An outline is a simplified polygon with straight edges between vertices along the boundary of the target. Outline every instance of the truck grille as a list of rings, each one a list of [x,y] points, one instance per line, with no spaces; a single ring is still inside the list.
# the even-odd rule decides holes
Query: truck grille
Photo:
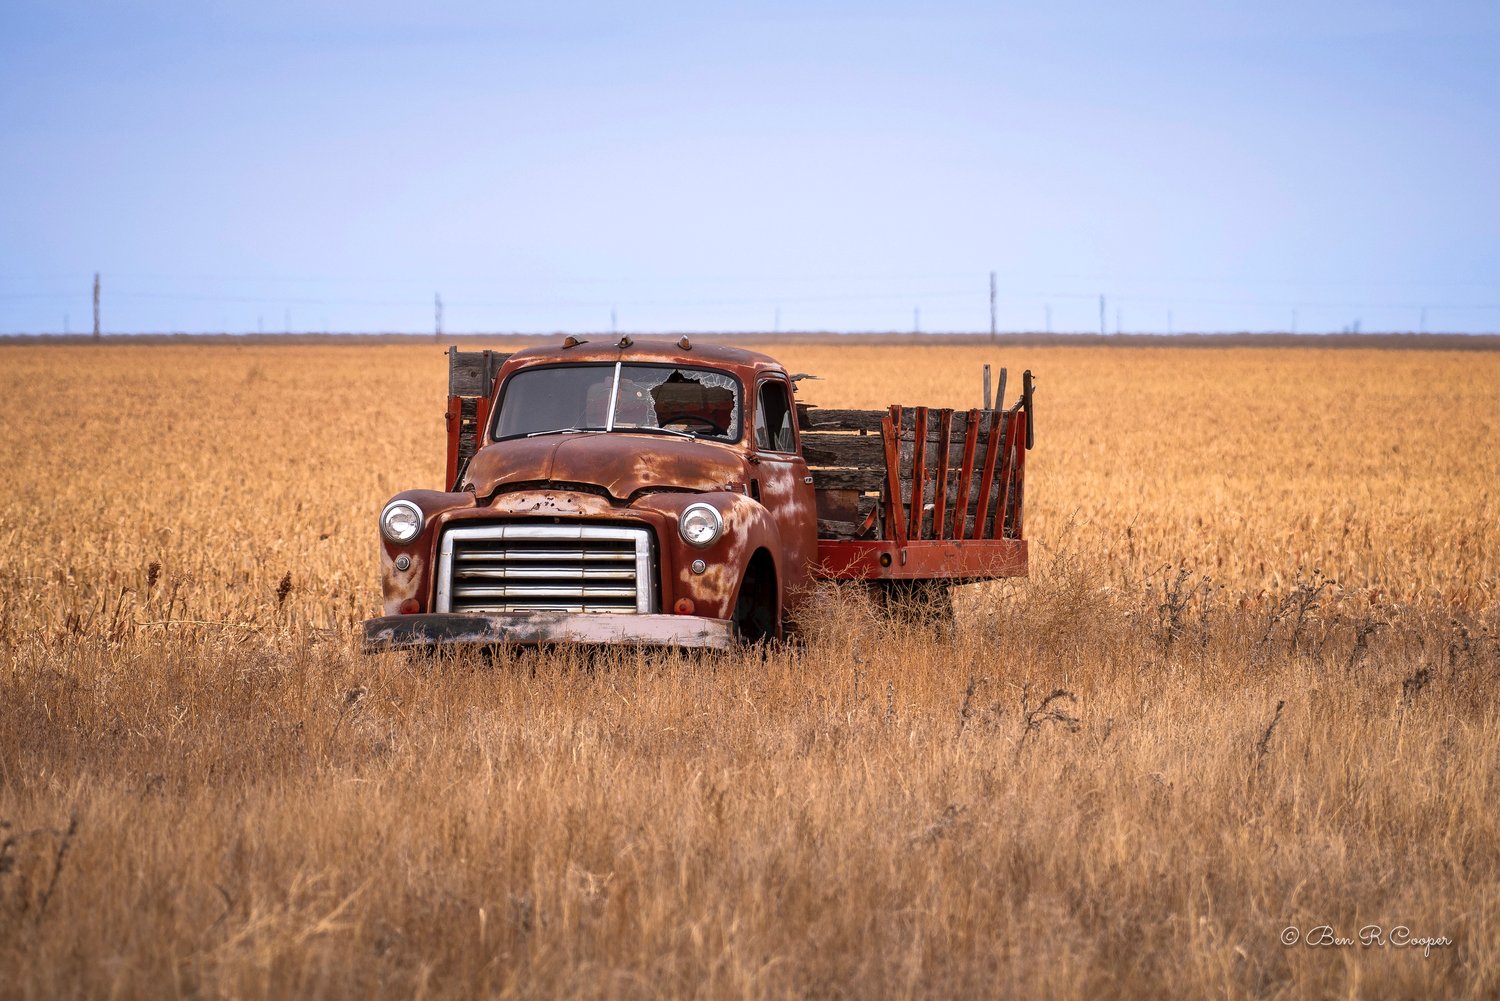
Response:
[[[597,613],[647,613],[654,610],[654,585],[650,533],[645,529],[601,526],[504,524],[453,528],[444,533],[439,553],[436,611],[458,613],[550,610]]]

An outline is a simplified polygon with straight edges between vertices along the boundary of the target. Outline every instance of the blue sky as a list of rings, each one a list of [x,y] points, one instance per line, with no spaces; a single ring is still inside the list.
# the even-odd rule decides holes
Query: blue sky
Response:
[[[83,3],[6,0],[0,25],[0,333],[89,329],[92,273],[102,272],[106,331],[432,330],[434,293],[442,293],[449,331],[662,330],[987,330],[989,272],[996,271],[1000,328],[1098,331],[1102,293],[1108,330],[1338,330],[1343,328],[1493,331],[1500,327],[1500,5],[1487,2],[1023,3],[342,4]]]

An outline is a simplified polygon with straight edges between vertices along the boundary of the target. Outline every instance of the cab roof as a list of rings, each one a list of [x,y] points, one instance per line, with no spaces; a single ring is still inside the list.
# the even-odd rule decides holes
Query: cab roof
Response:
[[[568,338],[557,343],[526,348],[511,354],[506,367],[542,362],[565,363],[631,362],[691,365],[759,371],[784,372],[784,367],[772,357],[762,353],[713,342],[694,342],[685,337],[675,340],[663,337],[604,337],[594,338]]]

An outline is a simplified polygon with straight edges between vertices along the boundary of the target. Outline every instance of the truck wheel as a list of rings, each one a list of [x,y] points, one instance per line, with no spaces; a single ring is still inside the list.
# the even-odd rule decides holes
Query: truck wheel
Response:
[[[777,638],[777,591],[774,565],[766,551],[760,550],[752,557],[739,591],[732,619],[737,638],[744,643],[760,643]]]

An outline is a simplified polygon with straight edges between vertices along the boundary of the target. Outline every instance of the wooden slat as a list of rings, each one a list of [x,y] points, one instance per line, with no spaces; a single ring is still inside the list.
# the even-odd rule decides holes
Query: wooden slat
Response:
[[[925,467],[927,439],[926,435],[928,408],[918,406],[915,410],[914,427],[914,436],[911,471],[910,514],[908,530],[908,537],[915,540],[923,538],[922,522],[925,504]]]
[[[880,490],[886,486],[887,478],[884,468],[865,467],[861,468],[828,468],[810,467],[809,473],[813,478],[814,490],[850,490],[862,492]]]
[[[968,511],[971,483],[974,472],[974,463],[980,426],[979,409],[972,409],[967,413],[965,422],[970,431],[964,438],[964,442],[954,507],[955,520],[953,538],[962,540],[968,537]]]
[[[886,505],[886,523],[896,542],[903,547],[907,541],[906,523],[902,517],[899,444],[896,439],[895,429],[899,427],[902,417],[902,408],[898,405],[892,405],[882,425],[882,439],[885,445],[886,467],[885,501]]]
[[[862,430],[872,432],[881,430],[886,411],[875,410],[824,409],[798,404],[799,427],[803,430],[832,430],[855,431]]]
[[[871,411],[811,408],[799,403],[799,427],[806,432],[849,432],[858,431],[875,432],[881,429],[885,411]],[[928,408],[908,407],[903,410],[902,422],[897,429],[900,439],[910,441],[913,436],[916,411]],[[968,433],[968,412],[954,412],[950,434],[956,439]],[[939,426],[934,422],[928,424],[927,435],[930,440],[936,440],[939,434]],[[979,409],[980,421],[984,421],[989,412]]]
[[[932,537],[939,540],[943,539],[946,526],[946,510],[948,495],[948,487],[951,432],[954,415],[952,409],[941,409],[939,413],[939,434],[936,467],[936,479],[932,528]]]
[[[986,531],[986,523],[990,507],[995,472],[996,460],[1003,435],[1003,424],[998,418],[998,412],[990,411],[990,430],[986,440],[984,458],[976,505],[973,537],[981,539],[990,537]]]
[[[1011,481],[1014,473],[1016,449],[1013,435],[1008,433],[1007,454],[1004,464],[1002,480],[1004,487],[995,515],[995,524],[993,538],[1006,538],[1005,526],[1011,495]]]
[[[1020,539],[1024,537],[1024,494],[1026,454],[1030,446],[1031,439],[1030,430],[1030,412],[1024,409],[1017,417],[1018,422],[1015,437],[1016,442],[1028,442],[1027,448],[1019,449],[1016,453],[1014,479],[1014,497],[1011,529],[1013,538]]]
[[[954,411],[949,434],[955,439],[960,438],[968,433],[969,422],[968,411]],[[909,408],[904,416],[902,425],[899,430],[900,437],[904,440],[911,440],[914,434],[915,420],[913,411],[920,409],[929,409],[934,413],[939,408]],[[941,431],[938,422],[930,420],[927,425],[927,436],[930,441],[937,440]],[[981,424],[986,411],[981,410]]]
[[[866,435],[804,431],[801,436],[802,455],[810,465],[818,465],[851,467],[862,466],[883,467],[885,454],[884,445],[880,437],[873,435]]]
[[[496,374],[510,354],[490,350],[472,351],[460,351],[455,345],[448,350],[449,368],[449,396],[477,397],[490,395]]]

